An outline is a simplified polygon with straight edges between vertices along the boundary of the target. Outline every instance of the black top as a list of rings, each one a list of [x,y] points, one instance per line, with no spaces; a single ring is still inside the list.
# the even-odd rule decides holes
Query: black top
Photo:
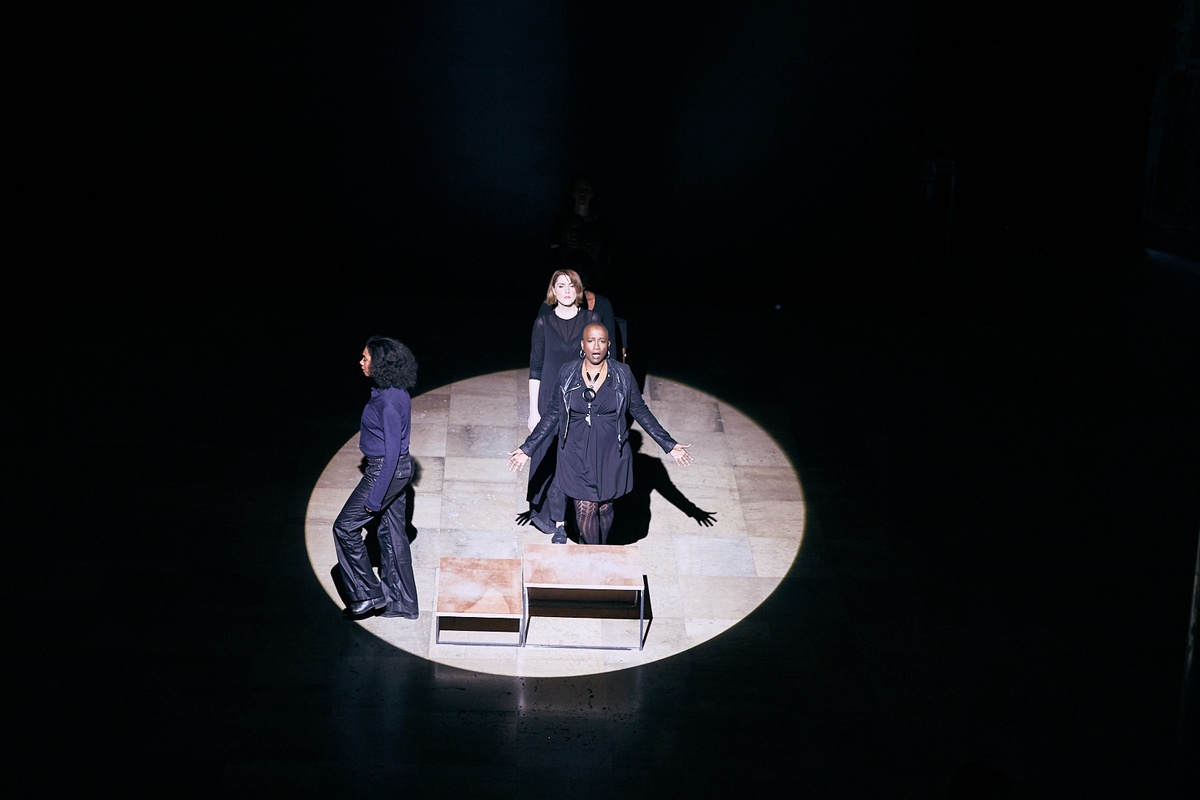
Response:
[[[541,381],[538,399],[538,412],[543,416],[554,395],[553,381],[564,363],[581,360],[579,353],[584,329],[588,323],[596,321],[609,325],[594,312],[583,307],[572,320],[563,320],[554,313],[554,307],[542,304],[535,319],[532,331],[529,379]]]

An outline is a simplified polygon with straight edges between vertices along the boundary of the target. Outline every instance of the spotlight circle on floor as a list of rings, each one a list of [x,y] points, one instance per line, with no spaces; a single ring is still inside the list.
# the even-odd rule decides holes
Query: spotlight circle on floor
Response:
[[[647,375],[643,391],[650,409],[676,440],[691,443],[694,465],[681,469],[647,435],[635,452],[635,491],[622,501],[614,529],[614,544],[637,549],[644,574],[645,617],[615,615],[567,603],[562,614],[529,617],[526,647],[508,646],[510,620],[483,624],[454,618],[452,635],[443,627],[438,642],[434,623],[440,564],[507,564],[521,559],[525,544],[546,544],[550,539],[524,520],[527,472],[509,473],[506,455],[527,436],[528,372],[518,369],[472,377],[413,397],[411,451],[416,469],[410,500],[412,552],[421,610],[419,620],[373,617],[352,622],[397,648],[440,664],[490,674],[538,677],[581,675],[624,669],[676,655],[725,633],[753,612],[785,578],[799,553],[805,525],[805,501],[797,473],[777,442],[747,415],[717,398],[673,380]],[[362,457],[355,432],[327,464],[311,494],[305,520],[306,549],[313,572],[329,599],[331,615],[346,606],[339,592],[332,523],[361,476]]]

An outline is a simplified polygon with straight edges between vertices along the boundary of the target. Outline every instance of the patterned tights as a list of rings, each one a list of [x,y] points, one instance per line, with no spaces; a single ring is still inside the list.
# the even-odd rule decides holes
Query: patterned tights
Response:
[[[582,544],[606,544],[608,535],[611,528],[614,516],[614,507],[612,501],[602,502],[579,500],[574,500],[577,527]]]

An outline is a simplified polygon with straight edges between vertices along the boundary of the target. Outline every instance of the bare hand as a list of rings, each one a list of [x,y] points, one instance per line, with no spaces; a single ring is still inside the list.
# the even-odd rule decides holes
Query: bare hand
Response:
[[[519,448],[509,452],[508,468],[510,472],[517,472],[523,469],[525,465],[529,460],[529,456],[525,455]]]
[[[692,456],[686,452],[686,448],[690,447],[690,444],[677,443],[675,447],[669,453],[677,465],[684,467],[689,466],[693,461]]]
[[[712,527],[715,522],[715,513],[701,510],[697,508],[687,515],[696,520],[699,525],[706,527]]]

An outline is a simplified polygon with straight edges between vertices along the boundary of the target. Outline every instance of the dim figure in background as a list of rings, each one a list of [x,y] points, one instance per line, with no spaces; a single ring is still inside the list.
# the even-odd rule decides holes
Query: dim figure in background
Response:
[[[577,354],[584,330],[588,323],[598,320],[598,315],[584,307],[584,288],[578,273],[569,269],[558,269],[553,272],[532,326],[528,384],[529,408],[527,427],[531,432],[555,402],[554,378],[565,363],[578,363]],[[551,435],[530,451],[530,468],[527,491],[529,521],[544,533],[557,536],[565,518],[565,499],[555,488],[557,452]]]
[[[347,618],[357,619],[383,611],[382,616],[415,619],[419,616],[417,591],[406,524],[407,488],[413,476],[413,464],[409,451],[411,427],[411,390],[416,384],[418,363],[408,347],[395,339],[374,335],[367,340],[359,362],[361,370],[373,383],[369,399],[361,415],[359,446],[366,460],[364,473],[333,524],[336,553],[341,576],[348,597]],[[378,577],[372,567],[364,538],[363,528],[376,522],[380,557]]]
[[[574,502],[575,520],[582,544],[606,544],[614,517],[614,500],[630,492],[633,486],[633,449],[629,444],[629,415],[679,466],[688,467],[694,459],[687,451],[689,444],[682,444],[673,439],[650,411],[628,366],[610,357],[609,332],[602,323],[588,323],[579,344],[579,358],[562,366],[553,381],[553,401],[524,442],[509,454],[508,467],[513,472],[521,470],[541,445],[556,438],[558,451],[555,483],[559,492]],[[565,531],[555,533],[553,542],[566,543]]]
[[[585,223],[581,216],[573,212],[566,215],[561,222],[558,238],[551,243],[551,249],[554,260],[555,266],[566,268],[575,268],[579,266],[581,257],[590,269],[591,256],[583,246],[583,231]]]
[[[595,182],[591,176],[580,173],[571,179],[569,190],[568,206],[556,217],[550,239],[550,250],[555,251],[577,249],[586,254],[590,263],[589,273],[594,289],[607,294],[610,276],[610,245],[607,224],[600,214],[597,206]]]

